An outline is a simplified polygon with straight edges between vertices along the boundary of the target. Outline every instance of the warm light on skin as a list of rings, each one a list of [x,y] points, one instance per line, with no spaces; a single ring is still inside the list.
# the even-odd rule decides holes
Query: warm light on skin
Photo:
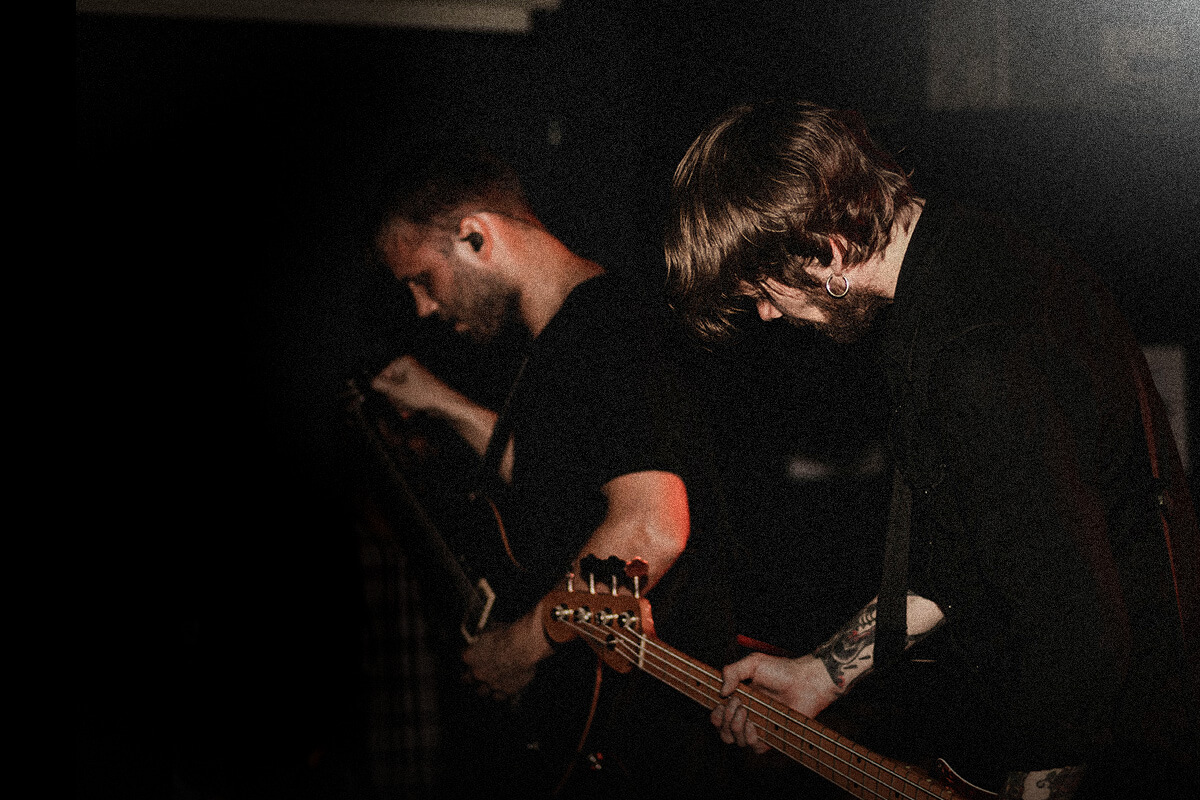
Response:
[[[409,280],[406,283],[414,299],[418,316],[424,318],[429,316],[437,310],[438,306],[437,302],[433,300],[421,284],[414,280]]]
[[[386,262],[395,277],[408,288],[414,299],[417,314],[424,318],[445,309],[447,298],[453,296],[455,286],[452,271],[444,256],[433,248],[429,237],[423,235],[415,226],[405,222],[397,222],[392,227],[383,251]]]
[[[847,266],[842,258],[846,246],[836,236],[830,239],[831,257],[828,265],[814,260],[803,266],[809,280],[798,286],[787,285],[775,278],[764,278],[758,283],[742,282],[741,293],[753,300],[759,317],[766,322],[782,319],[797,327],[812,327],[840,343],[851,343],[859,340],[867,331],[880,310],[892,299],[909,230],[905,228],[896,234],[886,250],[858,264]],[[828,286],[831,279],[844,281],[844,293],[835,296]]]
[[[481,213],[462,219],[457,233],[450,227],[438,225],[422,226],[404,222],[394,223],[384,247],[384,257],[394,276],[408,288],[414,300],[416,314],[423,318],[435,315],[461,335],[466,335],[478,342],[489,342],[516,317],[520,290],[510,279],[501,262],[495,259],[495,228],[482,228]]]
[[[760,318],[764,321],[769,321],[779,318],[783,316],[773,302],[765,299],[760,299],[757,303],[757,310]]]

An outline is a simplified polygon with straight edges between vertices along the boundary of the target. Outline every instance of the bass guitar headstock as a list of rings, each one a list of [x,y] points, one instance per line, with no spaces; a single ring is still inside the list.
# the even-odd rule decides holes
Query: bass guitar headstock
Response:
[[[562,587],[551,593],[544,622],[546,634],[554,642],[563,643],[577,637],[583,639],[607,664],[620,672],[627,672],[637,665],[647,636],[653,637],[654,629],[649,602],[641,596],[648,573],[647,563],[639,558],[626,563],[614,555],[604,560],[588,555],[580,561],[581,576],[568,574]]]

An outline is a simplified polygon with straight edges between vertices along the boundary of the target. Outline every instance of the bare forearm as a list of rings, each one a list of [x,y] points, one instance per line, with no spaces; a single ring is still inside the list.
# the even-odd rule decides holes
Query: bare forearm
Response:
[[[496,413],[470,400],[462,394],[455,392],[447,395],[445,401],[432,411],[434,415],[444,420],[481,456],[486,450],[498,417]]]
[[[431,410],[432,415],[444,420],[481,458],[486,451],[498,418],[498,414],[482,406],[455,392],[446,403]],[[511,481],[513,460],[513,445],[511,439],[506,443],[504,453],[497,468],[499,474],[504,481]]]
[[[394,360],[372,380],[372,387],[383,394],[401,414],[423,413],[446,422],[477,454],[484,455],[499,415],[475,402],[433,374],[412,357],[406,355]],[[500,466],[501,475],[507,480],[511,479],[512,449],[509,442]]]
[[[627,561],[633,558],[644,559],[650,572],[640,585],[642,589],[649,589],[670,569],[686,546],[690,529],[690,519],[686,489],[681,479],[672,473],[653,471],[628,474],[612,480],[603,488],[608,504],[607,516],[592,533],[578,556],[594,555],[602,559],[612,555]]]
[[[688,536],[687,493],[681,480],[674,474],[648,471],[621,476],[605,484],[603,490],[609,504],[606,517],[590,536],[576,559],[574,569],[578,573],[580,557],[591,555],[603,559],[613,555],[627,561],[633,558],[643,558],[650,567],[649,578],[640,584],[646,590],[672,566],[685,546]],[[546,596],[528,614],[500,630],[484,634],[463,656],[474,677],[502,696],[514,694],[530,680],[536,663],[554,652],[543,632],[542,624],[550,598]]]

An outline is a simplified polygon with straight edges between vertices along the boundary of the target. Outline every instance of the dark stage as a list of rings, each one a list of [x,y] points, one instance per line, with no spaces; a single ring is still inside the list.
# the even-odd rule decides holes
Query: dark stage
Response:
[[[1185,355],[1187,399],[1200,398],[1196,321],[1200,267],[1200,106],[1194,8],[1177,2],[1167,25],[1184,43],[1115,89],[1096,77],[1082,83],[1030,29],[1074,25],[1033,3],[1013,3],[1014,54],[1008,102],[951,108],[931,103],[930,76],[942,64],[929,38],[930,2],[789,4],[565,2],[536,14],[529,33],[514,34],[76,12],[75,24],[79,259],[85,391],[76,401],[85,433],[71,438],[99,459],[88,471],[89,529],[67,535],[80,581],[78,795],[83,798],[169,797],[178,800],[420,797],[426,777],[399,666],[412,633],[400,546],[386,534],[364,532],[354,502],[363,464],[342,416],[345,381],[405,350],[425,352],[477,400],[498,404],[515,362],[502,341],[480,363],[447,333],[412,321],[404,288],[373,271],[363,217],[366,186],[414,134],[465,132],[488,140],[523,171],[542,220],[572,248],[658,293],[663,283],[661,233],[669,179],[683,151],[707,121],[735,102],[784,93],[859,111],[922,188],[974,201],[1062,235],[1108,282],[1142,343]],[[867,569],[847,583],[848,552],[879,547],[888,489],[880,439],[885,411],[858,399],[878,379],[853,351],[792,330],[763,327],[746,340],[698,360],[720,436],[722,466],[745,548],[734,577],[790,562],[812,594],[770,593],[742,598],[743,634],[801,653],[861,606],[877,580]],[[855,408],[834,430],[794,412],[806,403]],[[1151,21],[1081,2],[1080,14],[1127,29]],[[1184,441],[1194,460],[1199,450],[1193,413]],[[406,718],[398,735],[389,714]]]

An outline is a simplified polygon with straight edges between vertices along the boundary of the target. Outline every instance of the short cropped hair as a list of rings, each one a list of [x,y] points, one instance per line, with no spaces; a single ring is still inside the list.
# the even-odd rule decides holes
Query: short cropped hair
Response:
[[[665,245],[669,292],[673,305],[694,332],[707,339],[722,338],[732,329],[734,315],[747,306],[740,296],[746,284],[759,287],[768,278],[796,287],[812,283],[803,266],[816,260],[827,265],[832,257],[830,238],[835,235],[846,241],[845,263],[862,263],[887,246],[895,215],[914,199],[909,178],[890,156],[872,142],[858,114],[794,100],[775,100],[733,108],[714,121],[693,143],[678,166],[673,179]]]
[[[394,222],[402,221],[421,226],[446,226],[458,224],[455,215],[481,211],[491,211],[538,224],[516,170],[488,149],[478,146],[453,146],[440,144],[408,153],[404,164],[384,176],[376,201],[376,237],[383,236]]]

